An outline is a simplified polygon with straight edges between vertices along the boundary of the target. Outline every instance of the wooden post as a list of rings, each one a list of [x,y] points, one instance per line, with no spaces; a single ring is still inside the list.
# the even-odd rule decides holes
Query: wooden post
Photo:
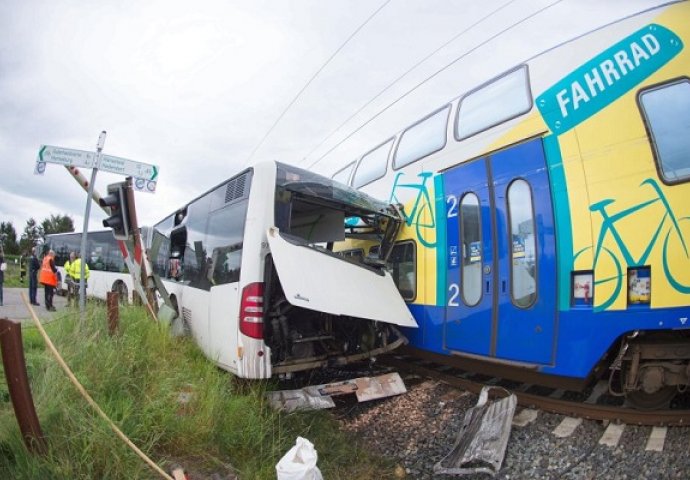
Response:
[[[112,336],[116,334],[118,330],[119,326],[119,292],[107,292],[107,312],[108,330],[110,335]]]
[[[29,450],[35,453],[45,454],[47,450],[47,445],[38,420],[31,392],[27,373],[22,341],[21,324],[7,319],[0,319],[0,345],[2,352],[2,359],[9,392],[15,413],[25,444]]]

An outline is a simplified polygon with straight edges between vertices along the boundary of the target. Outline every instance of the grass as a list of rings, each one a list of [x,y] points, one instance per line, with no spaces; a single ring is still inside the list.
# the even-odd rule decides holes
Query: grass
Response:
[[[5,261],[7,265],[7,268],[5,272],[3,285],[5,288],[20,287],[24,287],[28,288],[28,272],[26,275],[22,283],[20,273],[19,257],[11,256],[5,256]],[[17,263],[14,262],[16,258]]]
[[[165,327],[151,322],[140,307],[125,307],[120,309],[120,335],[108,337],[103,305],[89,305],[87,321],[82,323],[68,315],[46,327],[51,338],[82,384],[100,406],[131,440],[168,472],[172,464],[181,464],[195,479],[208,478],[215,472],[226,475],[230,468],[242,479],[274,479],[276,463],[300,435],[315,443],[319,456],[319,467],[327,479],[346,479],[393,478],[391,464],[368,453],[354,438],[339,431],[337,423],[328,412],[279,413],[270,409],[264,400],[266,389],[273,388],[270,382],[244,381],[216,368],[204,357],[190,340],[171,338]],[[4,378],[0,375],[0,478],[33,479],[67,478],[74,479],[141,479],[158,478],[157,474],[124,445],[78,393],[49,353],[36,329],[27,328],[23,330],[26,361],[37,411],[50,450],[44,457],[29,454],[23,444],[9,399]],[[191,400],[186,405],[179,402],[180,392],[191,393]]]

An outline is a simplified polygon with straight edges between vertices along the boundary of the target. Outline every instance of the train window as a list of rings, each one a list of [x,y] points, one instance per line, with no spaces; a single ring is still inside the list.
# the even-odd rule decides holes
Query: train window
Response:
[[[410,241],[396,243],[391,252],[388,262],[393,279],[403,299],[407,301],[413,301],[416,295],[416,278],[415,243]]]
[[[392,138],[363,156],[356,169],[352,183],[355,188],[359,188],[384,176],[386,171],[388,157],[394,140]]]
[[[524,179],[517,179],[510,184],[507,191],[507,198],[510,236],[509,240],[511,264],[511,294],[513,303],[518,307],[526,308],[532,305],[536,299],[536,249],[532,193],[529,185]]]
[[[339,182],[346,185],[350,185],[349,184],[350,175],[354,167],[355,163],[356,162],[352,162],[344,168],[335,173],[331,178],[335,181]]]
[[[673,83],[660,86],[642,92],[639,97],[642,110],[653,147],[658,169],[663,180],[668,183],[675,183],[690,180],[690,137],[687,133],[690,129],[690,80],[683,79]]]
[[[477,305],[481,299],[482,293],[482,257],[480,211],[479,199],[475,193],[466,193],[460,203],[460,234],[462,245],[462,275],[461,280],[463,302],[469,306]]]
[[[532,105],[532,100],[527,67],[524,65],[478,88],[461,99],[456,120],[455,131],[457,140],[462,140],[494,126],[528,112]]]
[[[393,168],[398,169],[442,149],[446,143],[446,136],[448,116],[450,109],[450,104],[440,110],[433,113],[407,129],[401,134],[401,138],[396,150],[393,162]]]

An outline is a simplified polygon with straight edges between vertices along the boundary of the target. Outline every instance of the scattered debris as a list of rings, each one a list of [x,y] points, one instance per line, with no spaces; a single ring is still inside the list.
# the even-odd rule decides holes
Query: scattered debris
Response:
[[[308,387],[296,390],[289,390],[275,391],[267,393],[270,405],[275,409],[290,412],[302,409],[323,409],[335,407],[333,396],[355,393],[359,402],[367,401],[402,394],[408,391],[398,373],[391,373],[374,377],[362,377],[354,379]]]
[[[276,466],[277,480],[323,480],[323,477],[319,469],[316,465],[318,458],[317,452],[312,443],[308,440],[297,436],[296,443],[280,460]]]
[[[476,406],[466,411],[457,441],[450,453],[434,466],[434,474],[453,474],[458,475],[478,473],[487,473],[495,476],[499,471],[504,457],[513,418],[517,404],[517,397],[513,394],[496,401],[487,404],[489,390],[498,389],[508,393],[503,388],[487,386],[482,389]]]

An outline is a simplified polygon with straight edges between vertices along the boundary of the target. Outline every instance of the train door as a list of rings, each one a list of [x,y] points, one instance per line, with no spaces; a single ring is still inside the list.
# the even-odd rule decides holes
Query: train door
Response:
[[[445,345],[447,349],[523,362],[547,364],[551,362],[555,335],[556,301],[555,243],[550,190],[541,140],[534,140],[457,167],[444,173],[444,189],[447,203],[448,259],[447,263],[448,299],[445,323]]]
[[[489,190],[486,159],[479,159],[455,168],[444,175],[447,209],[447,283],[447,299],[445,330],[445,347],[449,349],[483,355],[490,355],[492,337],[493,277],[494,254],[491,224],[491,200]]]

